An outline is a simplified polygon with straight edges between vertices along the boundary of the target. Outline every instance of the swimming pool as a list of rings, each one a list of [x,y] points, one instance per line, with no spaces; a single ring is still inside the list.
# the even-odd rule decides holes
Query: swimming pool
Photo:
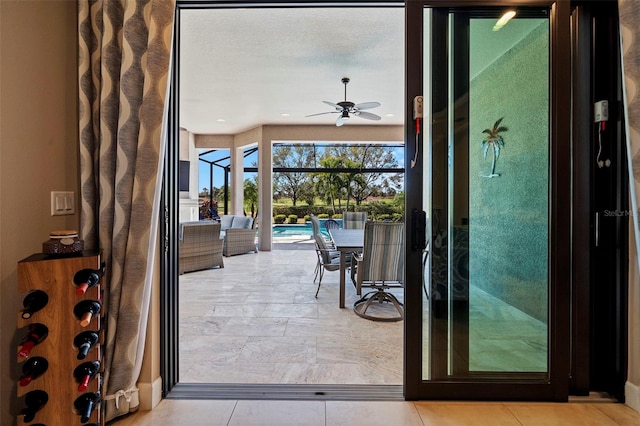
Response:
[[[272,232],[274,237],[282,237],[301,236],[305,236],[311,238],[313,233],[312,230],[312,226],[311,222],[307,222],[304,224],[274,224]],[[327,219],[320,219],[320,225],[321,231],[324,235],[328,237],[328,233],[324,227],[324,223]],[[337,222],[341,224],[341,219],[336,219]]]

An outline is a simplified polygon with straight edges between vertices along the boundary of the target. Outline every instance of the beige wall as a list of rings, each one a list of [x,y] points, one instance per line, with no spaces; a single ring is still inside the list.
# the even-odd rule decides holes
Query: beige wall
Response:
[[[22,300],[16,289],[16,263],[33,253],[40,252],[52,229],[78,229],[78,215],[50,217],[50,190],[78,191],[77,120],[77,66],[76,3],[72,1],[1,1],[0,3],[0,278],[0,325],[0,425],[15,424],[17,363],[16,356],[18,334],[16,330],[17,312]]]

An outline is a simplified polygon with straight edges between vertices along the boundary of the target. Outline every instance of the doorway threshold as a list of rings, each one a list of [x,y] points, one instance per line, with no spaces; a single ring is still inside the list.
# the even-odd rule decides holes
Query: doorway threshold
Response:
[[[364,384],[342,385],[290,384],[220,384],[198,383],[177,383],[165,397],[166,399],[221,400],[233,399],[238,400],[321,400],[358,401],[404,401],[403,385],[370,385]]]

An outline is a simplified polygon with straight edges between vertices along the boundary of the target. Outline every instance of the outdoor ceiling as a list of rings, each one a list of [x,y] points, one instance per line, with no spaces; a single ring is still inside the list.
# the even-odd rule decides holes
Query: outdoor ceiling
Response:
[[[195,134],[235,134],[265,124],[334,124],[339,114],[329,114],[311,117],[305,115],[334,110],[325,101],[336,103],[344,100],[343,76],[352,79],[347,87],[347,99],[355,103],[378,101],[382,106],[367,111],[383,117],[379,122],[354,117],[344,125],[402,125],[404,114],[404,8],[281,8],[277,9],[212,9],[182,10],[180,25],[180,63],[179,90],[180,126]]]
[[[232,135],[263,125],[273,124],[298,125],[334,125],[338,113],[310,117],[306,115],[335,110],[321,101],[337,103],[344,100],[343,76],[352,79],[347,87],[347,100],[357,103],[376,101],[382,106],[367,111],[381,116],[381,120],[373,121],[354,116],[344,125],[402,125],[404,116],[404,8],[311,8],[183,9],[180,16],[179,97],[180,126],[195,134]],[[471,34],[476,47],[472,51],[472,77],[504,53],[542,21],[525,19],[515,20],[498,32],[492,32],[493,19],[477,20]]]

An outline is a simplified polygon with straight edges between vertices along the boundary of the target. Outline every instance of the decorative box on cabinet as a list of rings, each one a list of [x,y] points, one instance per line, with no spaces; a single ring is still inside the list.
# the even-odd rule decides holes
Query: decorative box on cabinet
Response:
[[[18,318],[19,340],[26,334],[30,323],[43,323],[48,329],[48,335],[42,342],[34,346],[27,358],[22,358],[16,354],[20,369],[29,358],[42,357],[48,361],[48,370],[25,386],[17,385],[17,392],[20,402],[24,400],[23,396],[33,390],[42,390],[48,393],[48,401],[35,415],[33,420],[26,422],[21,414],[18,419],[18,425],[29,424],[44,424],[49,426],[82,424],[89,425],[104,424],[100,403],[93,409],[89,418],[84,423],[74,406],[74,401],[83,394],[101,391],[102,372],[102,356],[100,344],[103,338],[100,331],[104,307],[102,295],[101,280],[81,295],[77,295],[74,280],[75,273],[84,269],[101,270],[101,251],[94,250],[67,257],[52,256],[44,254],[35,254],[19,262],[17,266],[18,291],[22,299],[33,290],[41,290],[48,294],[48,304],[25,320],[19,312]],[[90,361],[100,361],[101,367],[98,374],[88,384],[86,390],[79,391],[77,382],[73,374],[75,368],[81,364]],[[74,314],[74,308],[81,300],[95,300],[103,304],[101,312],[93,316],[86,326],[82,326],[80,321]],[[94,331],[100,336],[99,342],[91,348],[84,359],[78,359],[78,351],[74,346],[74,338],[83,331]]]

